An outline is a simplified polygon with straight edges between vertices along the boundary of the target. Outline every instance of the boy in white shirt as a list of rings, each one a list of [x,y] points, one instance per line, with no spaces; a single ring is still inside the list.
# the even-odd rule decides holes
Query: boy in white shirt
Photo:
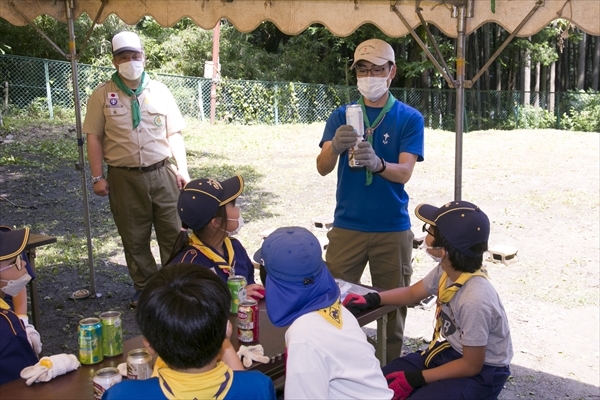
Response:
[[[321,246],[317,238],[307,229],[299,227],[284,227],[276,230],[265,239],[258,255],[266,271],[266,307],[271,322],[278,327],[289,326],[285,336],[286,342],[286,366],[285,399],[337,399],[341,398],[372,399],[391,399],[393,392],[388,388],[373,348],[368,342],[355,317],[341,305],[339,288],[327,268],[322,258]]]

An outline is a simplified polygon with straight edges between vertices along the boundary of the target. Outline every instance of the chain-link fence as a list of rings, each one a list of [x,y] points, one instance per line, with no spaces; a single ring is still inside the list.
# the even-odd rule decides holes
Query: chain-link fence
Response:
[[[220,122],[248,124],[278,124],[324,122],[331,112],[340,105],[354,101],[359,97],[355,86],[342,86],[285,82],[269,82],[223,79],[217,84],[216,117]],[[465,130],[532,128],[564,128],[563,120],[570,115],[583,111],[587,103],[578,96],[596,96],[594,102],[600,103],[600,94],[527,92],[519,91],[487,91],[467,89],[465,93],[465,103],[464,112]],[[0,80],[2,84],[3,113],[7,115],[25,113],[29,116],[54,118],[57,113],[73,113],[74,105],[70,63],[58,61],[14,56],[0,55]],[[456,99],[456,90],[391,88],[392,92],[396,98],[417,109],[424,115],[426,127],[455,131]],[[184,116],[205,120],[209,118],[210,113],[211,79],[150,73],[151,77],[169,86]],[[85,115],[86,103],[91,92],[102,82],[109,79],[115,69],[78,64],[78,74],[82,115]]]

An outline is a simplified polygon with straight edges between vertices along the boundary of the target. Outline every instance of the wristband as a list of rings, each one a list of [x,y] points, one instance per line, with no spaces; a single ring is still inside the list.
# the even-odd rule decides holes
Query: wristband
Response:
[[[405,373],[405,377],[408,384],[414,388],[416,388],[424,386],[427,384],[424,378],[423,374],[421,370],[418,370],[414,371],[406,371]]]
[[[99,175],[101,176],[95,176],[97,177],[92,176],[92,183],[95,184],[100,181],[100,180],[105,179],[104,175]]]
[[[386,161],[381,157],[379,157],[382,164],[382,166],[380,170],[373,172],[373,174],[379,174],[383,173],[386,169],[387,165]]]

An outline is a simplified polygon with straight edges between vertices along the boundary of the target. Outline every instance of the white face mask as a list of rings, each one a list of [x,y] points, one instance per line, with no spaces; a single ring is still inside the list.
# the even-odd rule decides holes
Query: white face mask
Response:
[[[433,256],[435,255],[431,254],[430,250],[437,249],[442,249],[439,247],[431,247],[426,244],[425,240],[424,240],[420,247],[422,249],[435,261],[440,264],[443,258],[444,257]]]
[[[387,93],[388,89],[388,85],[387,81],[389,74],[384,77],[372,77],[374,76],[359,77],[357,86],[360,93],[369,101],[374,102],[378,100]]]
[[[28,273],[15,280],[11,280],[9,281],[0,279],[1,282],[7,282],[6,286],[2,287],[1,289],[5,294],[13,297],[19,294],[21,291],[28,283],[31,279],[31,277]]]
[[[120,75],[129,80],[137,80],[141,76],[144,71],[144,61],[138,61],[132,60],[118,65]]]
[[[237,221],[237,228],[232,231],[227,231],[227,233],[231,236],[238,234],[240,230],[243,226],[244,225],[244,221],[242,216],[241,213],[237,219],[231,219],[229,218],[226,220],[231,221]]]

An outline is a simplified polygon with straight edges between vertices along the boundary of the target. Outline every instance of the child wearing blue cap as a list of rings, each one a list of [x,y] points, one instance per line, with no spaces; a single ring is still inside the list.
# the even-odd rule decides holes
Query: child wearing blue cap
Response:
[[[0,230],[0,355],[0,385],[20,378],[21,369],[38,363],[38,358],[29,341],[27,331],[21,319],[11,310],[9,305],[4,300],[5,295],[15,296],[23,290],[31,278],[21,256],[29,237],[29,228],[18,230]]]
[[[266,298],[267,313],[272,323],[279,327],[289,326],[285,334],[286,350],[285,399],[332,399],[336,398],[375,399],[391,399],[393,392],[388,388],[373,349],[352,313],[341,305],[339,288],[322,259],[321,245],[316,237],[307,229],[299,227],[283,227],[274,231],[265,239],[257,256],[266,271],[266,288],[269,294]]]
[[[214,272],[226,283],[229,277],[235,275],[245,276],[247,282],[246,295],[259,299],[264,298],[264,286],[255,283],[254,274],[254,266],[241,242],[232,236],[236,234],[243,225],[243,220],[239,208],[236,204],[236,200],[243,191],[244,183],[240,174],[221,182],[214,179],[197,179],[187,183],[179,196],[177,207],[183,228],[178,237],[170,258],[167,264],[182,263],[193,263],[210,269]],[[192,229],[192,233],[188,235],[188,229]]]
[[[483,254],[487,249],[490,227],[489,219],[479,207],[466,201],[453,201],[439,208],[425,204],[417,206],[415,212],[417,217],[425,222],[423,229],[427,234],[425,240],[427,252],[440,263],[420,281],[407,288],[399,288],[378,293],[370,293],[364,296],[349,295],[343,304],[351,310],[361,310],[382,305],[406,305],[415,304],[433,294],[438,297],[434,335],[428,349],[422,352],[417,352],[395,359],[383,368],[389,387],[394,390],[394,399],[434,399],[439,398],[496,399],[510,374],[509,365],[513,355],[512,343],[507,317],[499,296],[482,269]],[[447,340],[438,341],[441,336]]]

